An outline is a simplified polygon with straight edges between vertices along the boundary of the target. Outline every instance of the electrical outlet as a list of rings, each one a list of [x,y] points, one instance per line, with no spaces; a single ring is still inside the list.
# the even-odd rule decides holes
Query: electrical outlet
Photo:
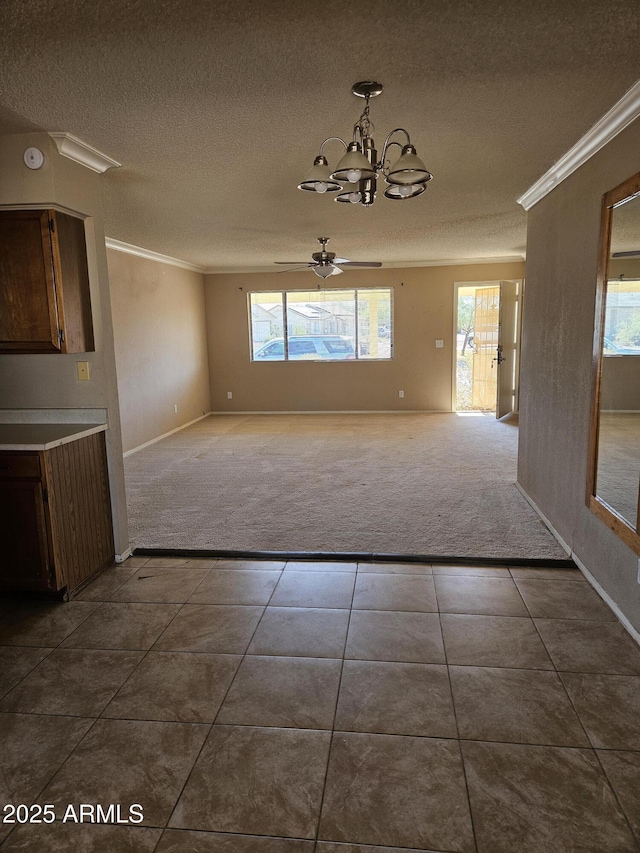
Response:
[[[404,390],[399,390],[398,393],[399,398],[404,398]]]
[[[436,349],[437,348],[443,348],[444,344],[444,341],[441,339],[437,339],[435,342]]]
[[[176,403],[174,406],[174,413],[178,414],[178,407]]]
[[[227,394],[227,399],[231,400],[233,395],[231,391],[228,391]]]
[[[85,361],[77,362],[77,377],[79,381],[90,381],[90,366],[89,362]]]

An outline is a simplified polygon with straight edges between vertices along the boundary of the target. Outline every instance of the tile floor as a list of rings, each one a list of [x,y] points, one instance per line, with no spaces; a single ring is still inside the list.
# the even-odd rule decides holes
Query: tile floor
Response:
[[[624,853],[640,850],[640,649],[577,570],[472,568],[406,564],[364,564],[134,558],[105,572],[69,604],[0,600],[0,804],[53,804],[57,820],[52,824],[0,825],[1,852],[74,853],[389,853],[395,850],[435,853]],[[66,806],[82,804],[121,805],[121,820],[137,802],[143,807],[143,824],[63,822]]]

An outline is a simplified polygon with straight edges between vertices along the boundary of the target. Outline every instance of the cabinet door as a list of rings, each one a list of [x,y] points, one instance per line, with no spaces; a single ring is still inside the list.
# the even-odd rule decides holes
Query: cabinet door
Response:
[[[8,480],[0,480],[0,550],[2,554],[2,560],[0,564],[0,588],[5,589],[30,590],[46,590],[54,588],[49,562],[45,508],[43,490],[41,482],[36,480]]]
[[[50,228],[50,213],[46,210],[0,212],[0,351],[24,352],[59,352],[62,344],[61,326],[57,308],[57,299]]]

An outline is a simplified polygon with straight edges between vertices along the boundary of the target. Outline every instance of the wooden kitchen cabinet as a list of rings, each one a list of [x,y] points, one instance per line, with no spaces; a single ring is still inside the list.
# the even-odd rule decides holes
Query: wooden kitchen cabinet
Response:
[[[0,210],[0,353],[69,353],[95,351],[94,343],[84,225],[83,220],[51,209],[39,210]]]
[[[107,471],[104,432],[96,432],[43,450],[0,450],[0,548],[3,554],[0,569],[0,589],[25,591],[72,592],[98,571],[114,561],[114,545]]]

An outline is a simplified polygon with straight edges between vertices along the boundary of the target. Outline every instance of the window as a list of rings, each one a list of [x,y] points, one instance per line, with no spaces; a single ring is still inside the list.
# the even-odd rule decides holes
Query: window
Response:
[[[603,352],[603,356],[624,355],[640,355],[640,281],[631,279],[622,281],[609,280],[607,284]]]
[[[249,294],[249,310],[251,333],[251,357],[253,361],[332,360],[389,360],[392,356],[392,288],[363,288],[362,289],[271,292],[254,292]]]

